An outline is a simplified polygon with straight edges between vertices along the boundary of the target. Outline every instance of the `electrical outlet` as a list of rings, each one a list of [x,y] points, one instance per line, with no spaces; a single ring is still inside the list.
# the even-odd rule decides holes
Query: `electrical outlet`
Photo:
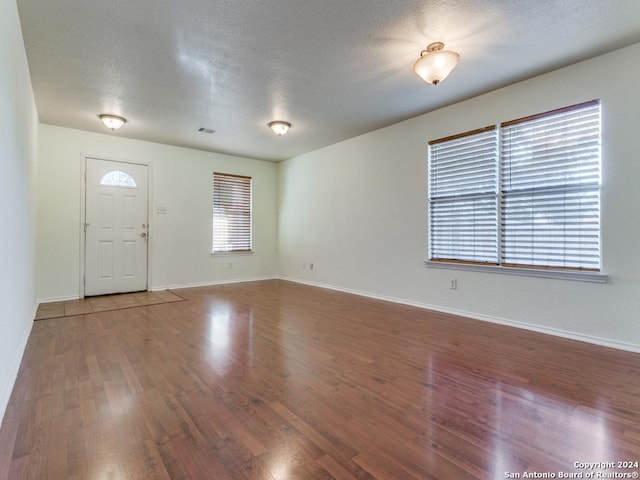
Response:
[[[306,269],[307,268],[307,264],[306,263],[302,263],[302,269]]]
[[[233,268],[233,264],[234,263],[230,262],[228,264],[228,269],[232,269]]]
[[[453,278],[455,279],[451,279],[450,282],[449,288],[452,290],[457,290],[457,278]]]

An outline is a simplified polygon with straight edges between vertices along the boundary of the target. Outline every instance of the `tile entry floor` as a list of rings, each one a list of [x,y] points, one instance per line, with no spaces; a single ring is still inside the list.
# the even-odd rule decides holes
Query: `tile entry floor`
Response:
[[[41,304],[38,308],[35,319],[36,321],[53,318],[116,310],[135,307],[181,301],[185,299],[170,290],[164,290],[162,291],[152,291],[89,297],[80,300],[62,301]]]

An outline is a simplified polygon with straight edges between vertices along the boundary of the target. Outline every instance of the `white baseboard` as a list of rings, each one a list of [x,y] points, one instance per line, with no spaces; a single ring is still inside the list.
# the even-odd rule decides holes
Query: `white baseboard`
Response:
[[[181,284],[164,285],[154,286],[149,289],[152,291],[158,291],[172,289],[192,288],[199,287],[203,287],[221,285],[229,284],[250,282],[266,280],[270,280],[277,279],[277,276],[267,276],[263,277],[255,277],[226,280]]]
[[[2,391],[0,393],[0,428],[2,425],[7,407],[15,384],[30,334],[34,323],[34,319],[38,308],[38,304],[37,302],[33,308],[29,323],[27,323],[13,361],[8,369],[8,377],[9,381],[2,387]]]
[[[488,322],[522,329],[597,345],[636,353],[640,353],[640,345],[632,344],[583,334],[564,330],[521,322],[465,311],[403,299],[375,294],[368,292],[351,289],[286,277],[278,277],[283,280],[352,294],[430,310]]]
[[[38,304],[57,302],[78,300],[81,298],[80,297],[76,295],[74,296],[69,296],[51,297],[38,299]]]

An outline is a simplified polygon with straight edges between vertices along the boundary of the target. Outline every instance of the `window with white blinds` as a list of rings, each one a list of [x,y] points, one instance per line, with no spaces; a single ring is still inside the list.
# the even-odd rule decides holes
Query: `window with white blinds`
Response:
[[[498,126],[429,142],[429,259],[435,261],[492,264],[515,267],[600,271],[600,253],[600,102],[594,101],[504,123]]]
[[[502,238],[502,264],[516,266],[579,269],[599,271],[600,265],[600,104],[596,101],[502,124],[501,130]]]
[[[213,177],[213,232],[212,253],[250,252],[252,248],[251,236],[251,227],[252,219],[251,208],[252,178],[248,177],[214,172]]]
[[[494,126],[434,141],[429,143],[429,217],[430,221],[429,258],[433,260],[498,264],[498,166],[496,161],[497,147],[497,131]]]

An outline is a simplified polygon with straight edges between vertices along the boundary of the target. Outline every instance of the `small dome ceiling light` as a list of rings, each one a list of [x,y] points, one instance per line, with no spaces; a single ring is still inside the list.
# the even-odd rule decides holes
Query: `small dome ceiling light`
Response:
[[[421,52],[420,57],[414,64],[413,68],[414,72],[426,82],[436,85],[446,78],[458,64],[459,60],[459,54],[455,52],[443,50],[445,44],[441,42],[434,42],[427,46],[427,48]]]
[[[285,134],[286,134],[291,127],[291,123],[284,121],[273,121],[269,123],[268,124],[269,127],[276,135],[281,136]]]
[[[127,120],[124,118],[119,116],[108,114],[100,114],[99,117],[105,126],[109,128],[113,131],[117,130],[122,127]]]

